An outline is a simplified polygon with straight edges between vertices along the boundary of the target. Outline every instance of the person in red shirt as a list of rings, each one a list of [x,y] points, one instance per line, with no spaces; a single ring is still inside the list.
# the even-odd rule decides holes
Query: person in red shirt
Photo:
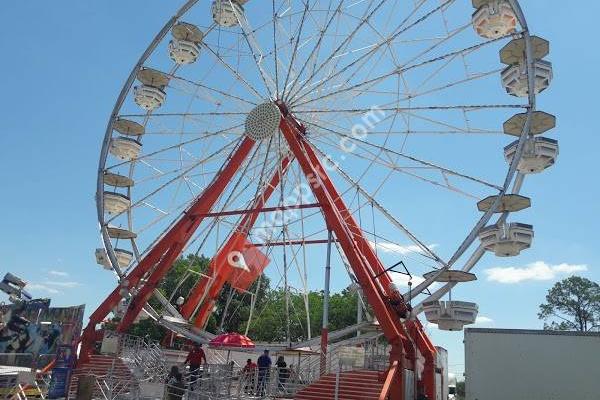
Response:
[[[244,391],[247,394],[252,394],[254,390],[255,382],[255,378],[257,366],[251,359],[247,359],[247,362],[242,371],[243,378],[245,382]]]
[[[195,344],[189,352],[184,364],[189,364],[191,377],[190,382],[190,388],[193,392],[196,382],[203,377],[200,369],[200,367],[203,361],[205,365],[207,362],[206,356],[201,344]],[[201,383],[199,381],[199,386]]]

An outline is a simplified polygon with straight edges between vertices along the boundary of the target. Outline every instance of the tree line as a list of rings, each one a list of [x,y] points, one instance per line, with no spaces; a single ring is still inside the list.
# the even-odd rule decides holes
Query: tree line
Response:
[[[240,293],[226,284],[223,288],[217,301],[217,307],[208,320],[206,330],[211,333],[234,332],[244,333],[248,327],[248,336],[256,341],[277,342],[287,341],[286,291],[279,287],[272,287],[271,280],[263,273],[248,290],[249,293]],[[305,294],[292,290],[287,292],[289,297],[289,312],[290,342],[306,341],[309,337],[308,321],[310,321],[310,337],[319,336],[321,331],[324,293],[320,291],[309,291],[306,295],[308,299],[308,311],[305,302]],[[198,280],[199,274],[207,271],[210,259],[204,256],[188,255],[176,261],[158,288],[173,304],[180,295],[185,298]],[[330,305],[329,322],[330,330],[336,330],[356,324],[358,296],[355,291],[346,289],[330,295]],[[158,341],[167,333],[166,329],[150,320],[143,320],[130,327],[130,333],[139,336],[149,336]],[[157,300],[153,299],[149,302],[156,310],[161,310],[162,306]],[[252,299],[250,293],[257,293],[251,319]]]

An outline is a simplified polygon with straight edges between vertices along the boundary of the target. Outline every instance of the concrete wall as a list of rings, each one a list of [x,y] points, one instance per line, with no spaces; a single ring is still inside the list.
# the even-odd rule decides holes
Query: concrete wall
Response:
[[[465,366],[466,400],[596,400],[600,399],[600,333],[590,334],[565,333],[541,331],[486,329],[466,329],[465,334]]]

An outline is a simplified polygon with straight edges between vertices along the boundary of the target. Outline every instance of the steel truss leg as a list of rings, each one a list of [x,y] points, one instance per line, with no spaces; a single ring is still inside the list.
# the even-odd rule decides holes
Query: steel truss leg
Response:
[[[419,320],[412,320],[405,323],[418,350],[425,359],[425,365],[421,381],[425,393],[429,399],[435,399],[435,393],[436,389],[435,384],[435,379],[436,359],[437,351],[434,345],[424,331],[424,328]]]
[[[285,115],[281,121],[280,128],[299,163],[310,185],[314,195],[322,206],[328,228],[334,232],[348,260],[368,299],[389,342],[399,346],[404,335],[404,328],[397,314],[398,310],[393,308],[389,300],[390,295],[384,291],[392,289],[386,282],[392,280],[382,275],[385,279],[374,280],[373,276],[385,269],[379,260],[356,222],[345,205],[311,146],[304,138],[304,130],[291,115]]]
[[[305,129],[288,113],[284,106],[280,105],[283,116],[279,127],[297,159],[311,187],[313,193],[322,207],[328,228],[334,232],[380,324],[392,348],[390,355],[390,363],[404,366],[404,357],[408,356],[415,360],[416,356],[408,331],[400,319],[407,316],[408,306],[393,284],[390,276],[370,245],[356,221],[346,206],[311,145],[305,139]],[[403,395],[403,379],[404,373],[403,368],[399,373],[389,392],[393,399],[401,399]],[[419,322],[415,327],[415,333],[426,337],[421,342],[430,343]],[[416,373],[416,363],[412,362]],[[434,375],[436,370],[432,369]]]
[[[255,143],[252,139],[245,137],[241,143],[231,155],[223,168],[210,185],[183,214],[173,226],[157,243],[124,279],[130,288],[137,286],[142,278],[147,277],[147,281],[133,298],[125,315],[118,327],[119,332],[126,331],[138,315],[155,288],[170,268],[203,220],[202,214],[206,214],[214,205],[242,164],[249,154]],[[93,349],[96,338],[96,325],[102,322],[111,311],[116,307],[123,297],[120,291],[124,288],[120,285],[115,288],[90,317],[90,320],[82,335],[82,344],[80,360],[85,360]]]

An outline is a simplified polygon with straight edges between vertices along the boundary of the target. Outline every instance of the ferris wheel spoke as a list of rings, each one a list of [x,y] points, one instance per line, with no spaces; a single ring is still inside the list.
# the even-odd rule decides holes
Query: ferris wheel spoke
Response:
[[[246,17],[242,14],[240,15],[230,0],[229,1],[234,12],[237,20],[241,29],[242,34],[248,47],[266,89],[271,94],[273,93],[276,85],[272,78],[263,67],[264,53],[254,35],[254,31]]]
[[[208,157],[198,161],[188,168],[182,171],[174,177],[169,180],[141,198],[134,202],[127,211],[135,208],[140,205],[144,203],[150,198],[158,193],[162,191],[169,186],[179,181],[184,178],[188,173],[192,171],[199,166],[213,159],[227,149],[230,148],[233,143],[230,143]],[[111,222],[124,213],[118,213],[109,219],[108,222]],[[158,171],[161,178],[166,174],[159,170]],[[158,179],[158,176],[154,177]]]
[[[168,75],[172,78],[183,83],[191,85],[195,87],[204,89],[218,94],[234,100],[239,101],[252,106],[256,106],[258,103],[234,95],[225,91],[217,89],[202,83],[189,80],[179,76],[175,75]]]
[[[120,163],[115,164],[107,168],[107,170],[113,169],[125,165],[131,165],[138,161],[153,157],[158,154],[177,149],[181,147],[186,145],[204,140],[212,136],[220,135],[228,131],[242,127],[245,124],[239,124],[219,131],[207,134],[198,138],[195,138],[187,141],[181,142],[171,146],[165,147],[138,157],[132,160],[124,161]],[[239,136],[236,136],[237,141],[232,141],[226,144],[218,150],[218,154],[227,149],[231,145],[239,143],[241,140]]]
[[[496,39],[492,39],[463,49],[451,52],[414,64],[406,65],[401,68],[396,68],[391,71],[352,85],[343,89],[337,90],[320,97],[307,100],[303,102],[298,102],[301,98],[297,98],[293,105],[299,107],[329,97],[360,88],[364,86],[373,85],[377,84],[393,76],[411,71],[455,56],[458,54],[468,53],[513,36],[513,33]]]
[[[273,35],[273,50],[274,58],[275,80],[275,97],[277,98],[279,94],[279,70],[278,63],[279,61],[277,45],[277,19],[278,11],[276,11],[275,0],[272,0],[273,20],[272,19]]]
[[[462,190],[448,182],[445,175],[447,172],[439,168],[433,167],[429,167],[427,168],[439,171],[444,181],[443,183],[439,181],[423,176],[411,171],[419,168],[396,165],[394,162],[381,160],[376,154],[363,148],[357,147],[364,151],[362,152],[355,151],[348,153],[350,156],[365,160],[371,163],[388,169],[411,177],[434,186],[440,188],[453,192],[474,200],[481,200],[478,196],[475,195]],[[338,144],[333,144],[321,139],[314,139],[314,142],[318,142],[335,148]],[[494,185],[480,182],[475,178],[468,179],[485,185],[486,186],[492,186]],[[461,176],[462,178],[462,174],[455,173],[450,175]],[[420,169],[425,169],[422,166]]]
[[[427,13],[423,16],[407,26],[404,25],[411,19],[418,10],[424,3],[424,1],[416,5],[412,12],[402,21],[391,36],[373,45],[371,50],[356,59],[329,78],[334,78],[345,72],[359,63],[370,57],[382,48],[388,45],[398,38],[398,37],[431,17],[448,5],[454,2],[456,0],[446,0],[437,7]],[[303,98],[311,94],[307,92],[303,94],[294,93],[292,103],[298,103]],[[328,82],[327,81],[319,83],[319,87]]]
[[[406,100],[413,99],[434,93],[443,91],[475,80],[480,79],[494,75],[499,73],[503,69],[495,69],[490,71],[473,74],[466,78],[455,81],[433,88],[412,94],[401,99],[401,100]],[[415,88],[416,91],[426,84],[425,80],[421,85]]]
[[[159,113],[153,114],[153,117],[176,117],[180,116],[191,117],[216,116],[229,116],[233,117],[238,116],[247,116],[248,112],[236,111],[206,111],[204,112],[198,112],[181,114],[179,113]],[[140,115],[128,115],[132,117],[136,117]]]
[[[173,174],[180,173],[182,167],[177,167],[176,169],[172,169],[166,172],[162,171],[158,174],[154,175],[151,175],[147,177],[138,179],[135,183],[139,186],[146,183],[150,183],[153,181],[169,176]],[[190,174],[191,177],[211,176],[218,171],[216,170],[212,171],[209,171],[196,174]]]
[[[231,66],[216,52],[209,46],[203,42],[203,47],[207,49],[235,78],[237,80],[260,100],[264,99],[262,94],[251,84],[247,81]]]
[[[333,162],[327,155],[323,153],[317,148],[317,151],[324,157],[328,158],[334,167],[334,170],[352,186],[355,188],[373,204],[383,215],[387,219],[403,232],[405,233],[408,238],[422,250],[424,254],[426,254],[443,266],[447,264],[435,252],[415,235],[403,224],[394,217],[372,196],[360,185],[356,182],[346,173]]]
[[[379,123],[385,122],[397,115],[404,117],[409,117],[439,126],[447,130],[415,130],[411,128],[409,123],[403,118],[406,126],[406,130],[369,131],[369,136],[374,135],[396,135],[433,134],[445,135],[448,134],[475,134],[479,135],[488,134],[506,134],[502,131],[486,129],[469,126],[462,127],[442,121],[404,110],[402,113],[395,113],[384,117]],[[310,121],[303,119],[307,124],[313,121],[319,125],[317,128],[325,129],[332,129],[338,132],[348,131],[352,128],[333,121],[337,121],[338,114],[321,113],[323,116],[329,115],[333,116],[330,120],[320,119],[311,114],[312,120]],[[348,113],[351,115],[356,115],[361,113],[359,112],[355,113]],[[363,112],[368,112],[366,108]],[[339,114],[344,116],[344,113]],[[458,109],[462,111],[465,109]]]
[[[377,110],[401,113],[419,111],[434,111],[457,110],[461,110],[472,111],[490,109],[526,109],[530,106],[523,104],[471,104],[469,105],[438,105],[426,106],[404,107],[389,107],[385,106],[381,107],[376,107]],[[371,107],[369,108],[326,109],[322,109],[302,110],[294,111],[294,113],[299,115],[306,114],[358,114],[370,112],[375,109]]]
[[[340,13],[344,0],[340,0],[335,10],[332,14],[330,18],[327,19],[327,22],[323,29],[320,30],[321,35],[319,37],[315,45],[308,56],[300,69],[296,79],[293,80],[292,85],[289,89],[288,93],[293,93],[294,88],[301,78],[303,74],[311,59],[320,51],[321,45],[326,34],[334,20],[337,14]],[[287,101],[288,97],[283,100]]]
[[[295,41],[288,68],[287,72],[285,75],[285,80],[282,89],[282,93],[281,97],[285,98],[286,93],[289,81],[298,52],[300,40],[303,30],[306,18],[309,8],[308,2],[304,2],[304,8],[298,30],[295,36]]]
[[[367,14],[360,18],[360,23],[346,36],[342,42],[325,60],[325,61],[312,71],[310,75],[307,79],[307,81],[311,81],[331,60],[335,59],[337,54],[348,44],[352,41],[355,36],[369,21],[378,10],[385,4],[386,0],[381,0],[373,9],[364,13]]]
[[[407,154],[395,151],[389,148],[372,143],[328,128],[314,126],[328,131],[336,135],[350,140],[355,143],[361,144],[365,147],[371,147],[387,154],[390,155],[415,162],[425,167],[436,169],[447,174],[466,179],[483,185],[496,190],[501,191],[502,187],[486,181],[480,178],[478,178],[432,163]],[[339,141],[332,144],[335,146],[339,146]],[[379,155],[375,157],[379,160]],[[315,138],[315,140],[319,140],[319,138]]]
[[[225,111],[221,112],[175,112],[171,113],[167,112],[163,113],[155,113],[150,116],[153,117],[147,119],[155,121],[162,118],[168,119],[177,117],[178,118],[187,119],[193,122],[205,123],[207,121],[200,119],[195,119],[195,117],[210,116],[243,116],[248,114],[246,113],[235,111]],[[243,125],[238,124],[215,131],[214,132],[208,131],[206,133],[213,136],[223,134],[227,134],[228,130],[236,129]],[[119,117],[126,118],[136,118],[145,117],[147,114],[124,114]],[[179,133],[176,131],[171,131],[172,132]]]

